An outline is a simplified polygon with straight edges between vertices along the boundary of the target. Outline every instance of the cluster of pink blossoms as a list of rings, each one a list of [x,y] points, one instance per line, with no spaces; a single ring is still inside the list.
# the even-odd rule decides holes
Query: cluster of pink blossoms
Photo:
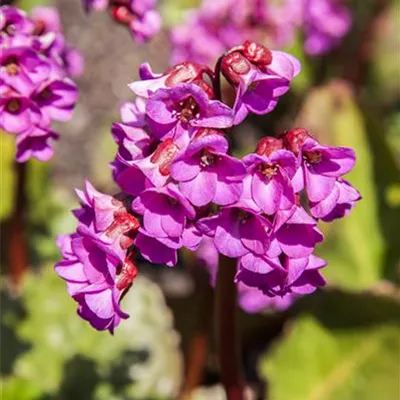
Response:
[[[82,207],[74,212],[79,226],[74,234],[61,237],[59,243],[64,259],[56,265],[56,271],[67,283],[69,294],[78,302],[80,315],[98,329],[113,330],[120,320],[128,316],[120,308],[119,302],[137,274],[135,263],[139,255],[153,264],[176,265],[178,250],[185,247],[216,267],[218,253],[237,260],[236,278],[245,308],[254,310],[273,301],[282,305],[292,296],[310,293],[326,283],[319,271],[327,263],[313,254],[316,244],[322,242],[323,236],[317,226],[318,220],[329,221],[345,216],[360,198],[359,193],[342,177],[354,167],[355,155],[350,148],[323,146],[305,129],[295,129],[274,137],[266,136],[260,140],[254,152],[240,159],[229,154],[229,129],[243,121],[248,113],[265,114],[273,110],[279,99],[289,88],[290,82],[300,71],[300,63],[289,54],[270,50],[253,42],[248,41],[222,55],[214,71],[206,65],[189,62],[178,64],[161,74],[154,74],[146,63],[139,70],[141,80],[129,85],[137,97],[136,102],[123,104],[121,111],[122,122],[113,124],[112,134],[119,148],[112,166],[114,179],[123,191],[115,196],[98,193],[88,182],[84,192],[78,191]],[[232,108],[223,103],[220,96],[220,71],[236,91],[236,99]]]
[[[24,162],[33,157],[45,162],[52,157],[53,151],[51,141],[59,135],[51,129],[52,121],[65,121],[70,118],[78,96],[76,85],[69,77],[80,75],[83,70],[83,60],[80,54],[67,43],[61,31],[61,24],[57,10],[53,8],[42,7],[34,8],[30,17],[17,8],[3,5],[0,9],[0,43],[1,47],[0,62],[0,116],[0,129],[16,136],[16,161]]]
[[[183,24],[176,27],[172,30],[171,38],[173,45],[172,63],[177,63],[188,59],[202,63],[209,63],[215,61],[221,53],[235,45],[249,38],[271,47],[279,48],[292,45],[300,29],[304,37],[304,50],[311,55],[319,55],[327,52],[339,44],[351,27],[351,15],[349,9],[344,5],[342,0],[285,0],[279,3],[272,0],[203,0],[201,7],[189,11]]]
[[[161,25],[161,18],[159,14],[155,9],[157,0],[83,0],[85,11],[89,12],[93,9],[97,11],[109,10],[114,20],[128,27],[133,37],[137,42],[141,43],[151,39],[160,31]]]

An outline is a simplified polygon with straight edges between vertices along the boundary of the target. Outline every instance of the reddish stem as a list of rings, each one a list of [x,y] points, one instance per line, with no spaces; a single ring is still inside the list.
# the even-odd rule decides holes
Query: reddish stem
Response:
[[[217,350],[219,362],[221,381],[225,389],[228,400],[243,400],[244,383],[242,377],[240,361],[239,338],[236,315],[237,305],[237,292],[234,277],[236,273],[236,260],[221,255],[218,271],[216,293],[216,316]]]
[[[26,195],[25,191],[26,181],[26,163],[17,163],[16,161],[15,166],[16,182],[14,208],[10,221],[9,244],[9,262],[12,282],[17,288],[20,283],[27,268],[28,264],[28,250],[26,234]]]

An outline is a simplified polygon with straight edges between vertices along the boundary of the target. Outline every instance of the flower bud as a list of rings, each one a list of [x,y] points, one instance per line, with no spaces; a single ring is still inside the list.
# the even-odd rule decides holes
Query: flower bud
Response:
[[[119,290],[123,290],[127,288],[131,285],[133,281],[136,277],[138,272],[136,267],[134,263],[127,257],[121,267],[121,271],[119,273],[116,278],[116,288]]]
[[[176,65],[166,70],[163,75],[169,75],[165,82],[166,87],[172,87],[178,84],[183,83],[191,83],[197,79],[201,78],[204,71],[205,66],[194,62],[189,62],[187,61]]]
[[[248,40],[243,43],[243,54],[246,59],[260,68],[264,68],[269,65],[272,61],[272,53],[269,49],[262,45]]]
[[[283,144],[282,140],[277,138],[267,136],[262,138],[261,138],[257,145],[256,149],[256,153],[260,155],[263,155],[268,156],[275,151],[283,148]]]
[[[251,70],[252,66],[249,61],[245,57],[245,56],[238,51],[235,51],[223,57],[221,64],[221,69],[222,73],[229,83],[235,85],[239,84],[240,80],[241,80],[241,76],[247,74]]]
[[[313,137],[306,129],[300,128],[295,128],[295,129],[288,131],[283,134],[283,143],[286,148],[291,151],[295,154],[298,154],[304,142],[308,139]]]
[[[174,144],[173,140],[169,138],[164,141],[165,142],[160,143],[154,152],[150,160],[153,164],[158,164],[161,175],[165,176],[169,175],[169,170],[173,160],[180,148],[175,144]]]
[[[115,21],[124,25],[128,25],[134,20],[134,16],[132,12],[130,11],[128,7],[121,5],[117,5],[113,7],[112,6],[111,14]]]

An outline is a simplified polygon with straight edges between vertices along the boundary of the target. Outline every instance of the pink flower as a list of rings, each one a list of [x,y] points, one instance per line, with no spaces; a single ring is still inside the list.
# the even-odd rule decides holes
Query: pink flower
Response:
[[[228,148],[228,144],[225,138],[221,135],[210,132],[210,134],[202,135],[193,138],[185,152],[174,160],[171,166],[171,175],[179,184],[180,191],[189,199],[192,204],[199,207],[207,204],[213,202],[219,205],[227,205],[235,203],[240,197],[242,190],[242,181],[246,172],[242,162],[226,154]]]

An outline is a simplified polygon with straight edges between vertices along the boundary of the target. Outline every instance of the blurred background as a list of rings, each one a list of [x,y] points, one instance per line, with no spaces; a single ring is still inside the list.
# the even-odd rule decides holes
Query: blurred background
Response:
[[[25,271],[10,269],[10,258],[21,256],[17,247],[11,251],[7,240],[16,223],[13,214],[15,203],[14,137],[1,133],[1,343],[1,399],[6,400],[83,400],[174,399],[189,387],[197,386],[191,399],[224,399],[216,366],[212,328],[212,291],[206,271],[196,265],[190,256],[184,255],[176,268],[140,264],[140,274],[122,304],[132,317],[118,327],[114,336],[94,330],[76,315],[74,302],[67,295],[64,282],[53,273],[54,263],[60,258],[54,237],[74,230],[74,220],[70,211],[78,205],[73,188],[81,188],[88,178],[101,192],[116,192],[107,163],[113,159],[116,149],[110,133],[111,122],[119,120],[119,106],[134,97],[126,84],[138,79],[137,68],[143,62],[148,61],[156,73],[168,68],[171,55],[169,28],[184,21],[186,9],[200,5],[198,0],[158,0],[165,28],[150,43],[138,46],[124,27],[116,24],[106,12],[85,15],[81,0],[22,0],[14,3],[27,10],[37,5],[51,5],[59,9],[66,38],[81,51],[85,61],[85,72],[77,81],[80,97],[72,121],[56,126],[61,135],[53,159],[48,163],[28,161],[25,198],[30,267]],[[300,300],[283,312],[269,309],[257,314],[240,313],[245,372],[250,398],[277,400],[396,400],[400,398],[400,294],[399,290],[400,218],[400,1],[347,0],[353,19],[351,30],[335,50],[322,56],[312,57],[304,54],[301,38],[287,50],[302,60],[302,73],[294,80],[292,89],[280,102],[274,112],[263,117],[251,117],[233,132],[233,142],[237,155],[243,154],[254,148],[259,138],[297,126],[307,128],[326,143],[354,147],[358,157],[357,167],[347,178],[361,192],[363,199],[349,217],[328,227],[322,226],[328,238],[316,253],[330,262],[324,273],[329,284],[327,288]]]

